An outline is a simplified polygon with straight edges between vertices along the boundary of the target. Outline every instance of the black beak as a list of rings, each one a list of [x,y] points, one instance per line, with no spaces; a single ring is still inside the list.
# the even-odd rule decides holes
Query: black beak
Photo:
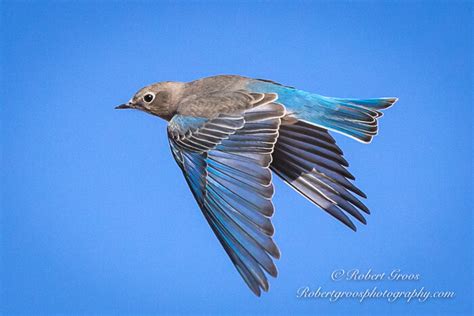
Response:
[[[122,104],[120,105],[115,107],[115,109],[128,109],[132,108],[130,104]]]

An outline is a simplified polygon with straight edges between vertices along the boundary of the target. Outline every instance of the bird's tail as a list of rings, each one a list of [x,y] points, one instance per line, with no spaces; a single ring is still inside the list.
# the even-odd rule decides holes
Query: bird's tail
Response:
[[[344,134],[357,140],[368,144],[378,132],[378,124],[377,119],[383,115],[380,111],[392,106],[398,99],[391,97],[387,98],[355,99],[326,97],[320,95],[299,91],[299,97],[295,109],[294,115],[297,119],[309,122],[330,130]],[[290,111],[292,102],[288,102],[286,105],[290,104]]]
[[[280,102],[284,103],[290,115],[285,120],[280,127],[278,140],[275,146],[273,155],[272,170],[298,192],[355,231],[356,227],[348,215],[365,224],[363,213],[369,213],[368,209],[355,195],[366,197],[364,193],[349,181],[356,179],[347,170],[348,165],[335,141],[328,133],[328,129],[344,134],[362,142],[368,143],[377,134],[378,126],[377,119],[383,115],[380,111],[389,107],[396,102],[397,98],[359,99],[347,99],[326,97],[297,90],[288,90],[292,93],[281,93]]]

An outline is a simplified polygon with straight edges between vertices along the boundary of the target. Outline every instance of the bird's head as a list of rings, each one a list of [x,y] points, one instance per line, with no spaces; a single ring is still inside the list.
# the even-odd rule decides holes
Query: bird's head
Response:
[[[143,111],[150,114],[158,116],[166,120],[170,120],[175,113],[176,107],[176,101],[180,93],[183,84],[178,82],[162,82],[158,83],[152,84],[141,89],[126,103],[115,107],[115,109],[135,109]]]

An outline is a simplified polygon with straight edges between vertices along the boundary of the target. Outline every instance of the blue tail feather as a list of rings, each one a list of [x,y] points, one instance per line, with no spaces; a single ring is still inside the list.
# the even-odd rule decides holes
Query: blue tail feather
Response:
[[[381,110],[388,108],[398,100],[395,98],[354,99],[324,97],[318,95],[310,94],[307,98],[309,104],[305,104],[302,112],[295,115],[298,118],[334,131],[339,132],[362,142],[367,143],[371,141],[378,131],[378,124],[377,119],[382,116]]]
[[[338,132],[362,142],[366,143],[370,142],[377,133],[378,129],[378,124],[377,119],[382,116],[381,111],[393,105],[398,99],[396,98],[378,98],[364,99],[338,98],[328,97],[288,87],[265,82],[252,82],[250,87],[253,91],[260,92],[273,92],[278,94],[278,98],[277,102],[284,104],[288,113],[297,119],[331,130]]]

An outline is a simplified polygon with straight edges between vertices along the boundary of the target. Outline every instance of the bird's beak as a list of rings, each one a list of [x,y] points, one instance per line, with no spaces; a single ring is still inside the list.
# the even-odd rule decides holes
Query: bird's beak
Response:
[[[118,106],[115,107],[115,109],[131,109],[132,107],[130,103],[126,103],[128,104],[122,104]]]

